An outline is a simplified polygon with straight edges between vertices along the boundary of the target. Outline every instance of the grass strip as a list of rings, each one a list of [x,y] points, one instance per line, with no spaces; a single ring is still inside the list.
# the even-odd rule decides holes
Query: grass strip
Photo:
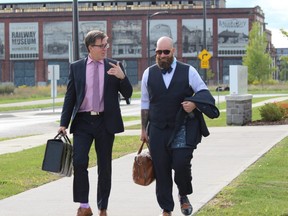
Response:
[[[256,162],[247,169],[220,192],[195,215],[200,216],[224,216],[222,215],[232,216],[236,215],[238,216],[261,215],[265,216],[272,215],[283,216],[288,215],[288,180],[288,174],[287,170],[288,158],[288,139],[287,137],[276,145]]]
[[[45,109],[52,109],[53,107],[52,102],[48,104],[39,104],[23,106],[19,106],[5,107],[0,107],[0,112],[6,112],[26,110],[30,110]],[[61,107],[63,106],[63,102],[58,102],[54,104],[54,108]]]

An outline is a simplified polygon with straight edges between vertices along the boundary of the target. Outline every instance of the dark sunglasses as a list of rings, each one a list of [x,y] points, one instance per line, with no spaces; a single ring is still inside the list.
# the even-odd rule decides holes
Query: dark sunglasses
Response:
[[[156,50],[156,54],[159,55],[161,55],[163,53],[166,55],[170,54],[171,50]]]

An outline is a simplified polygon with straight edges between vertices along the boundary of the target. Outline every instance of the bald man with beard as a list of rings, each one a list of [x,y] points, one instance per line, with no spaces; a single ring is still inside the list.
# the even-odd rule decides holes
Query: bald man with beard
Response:
[[[156,50],[156,63],[145,70],[143,74],[141,86],[141,122],[142,126],[141,135],[141,140],[149,143],[149,147],[153,162],[156,178],[156,193],[157,201],[161,209],[161,216],[171,216],[174,209],[173,190],[173,183],[172,170],[174,170],[174,180],[178,189],[178,197],[183,215],[191,215],[193,211],[192,205],[191,205],[187,196],[193,193],[192,184],[191,161],[193,157],[193,152],[197,145],[201,141],[201,137],[209,135],[202,113],[206,114],[211,118],[215,118],[219,116],[219,112],[215,105],[215,101],[204,82],[199,75],[195,68],[190,65],[177,61],[174,55],[175,51],[172,39],[166,36],[158,39]]]

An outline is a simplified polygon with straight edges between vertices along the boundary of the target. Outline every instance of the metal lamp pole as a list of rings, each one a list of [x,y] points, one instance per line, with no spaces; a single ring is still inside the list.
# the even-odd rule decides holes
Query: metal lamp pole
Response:
[[[148,33],[147,37],[149,38],[147,38],[148,44],[148,56],[147,54],[148,58],[148,67],[149,67],[151,63],[150,54],[150,18],[151,18],[160,14],[167,14],[170,12],[166,11],[159,11],[157,12],[156,12],[150,15],[148,15],[148,23],[147,30],[148,28]]]
[[[206,38],[206,0],[203,0],[203,49],[201,50],[206,49],[207,49]],[[204,69],[204,72],[203,77],[205,83],[207,80],[206,81],[207,77],[207,69]]]
[[[78,2],[77,0],[73,0],[73,34],[72,40],[73,38],[73,61],[75,61],[79,59],[79,32],[78,27],[79,19],[78,6]]]

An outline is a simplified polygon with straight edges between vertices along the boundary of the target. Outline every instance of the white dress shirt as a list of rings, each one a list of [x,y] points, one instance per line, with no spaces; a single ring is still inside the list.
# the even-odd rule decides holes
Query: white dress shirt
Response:
[[[189,69],[189,84],[192,88],[194,92],[195,93],[199,91],[204,89],[208,89],[208,88],[202,79],[197,71],[194,67],[190,66]],[[149,96],[147,88],[147,84],[149,75],[149,67],[144,71],[141,83],[141,109],[149,109],[150,103]],[[173,77],[176,66],[177,59],[174,56],[174,60],[171,66],[173,70],[169,73],[163,74],[162,75],[166,88],[168,88]]]

